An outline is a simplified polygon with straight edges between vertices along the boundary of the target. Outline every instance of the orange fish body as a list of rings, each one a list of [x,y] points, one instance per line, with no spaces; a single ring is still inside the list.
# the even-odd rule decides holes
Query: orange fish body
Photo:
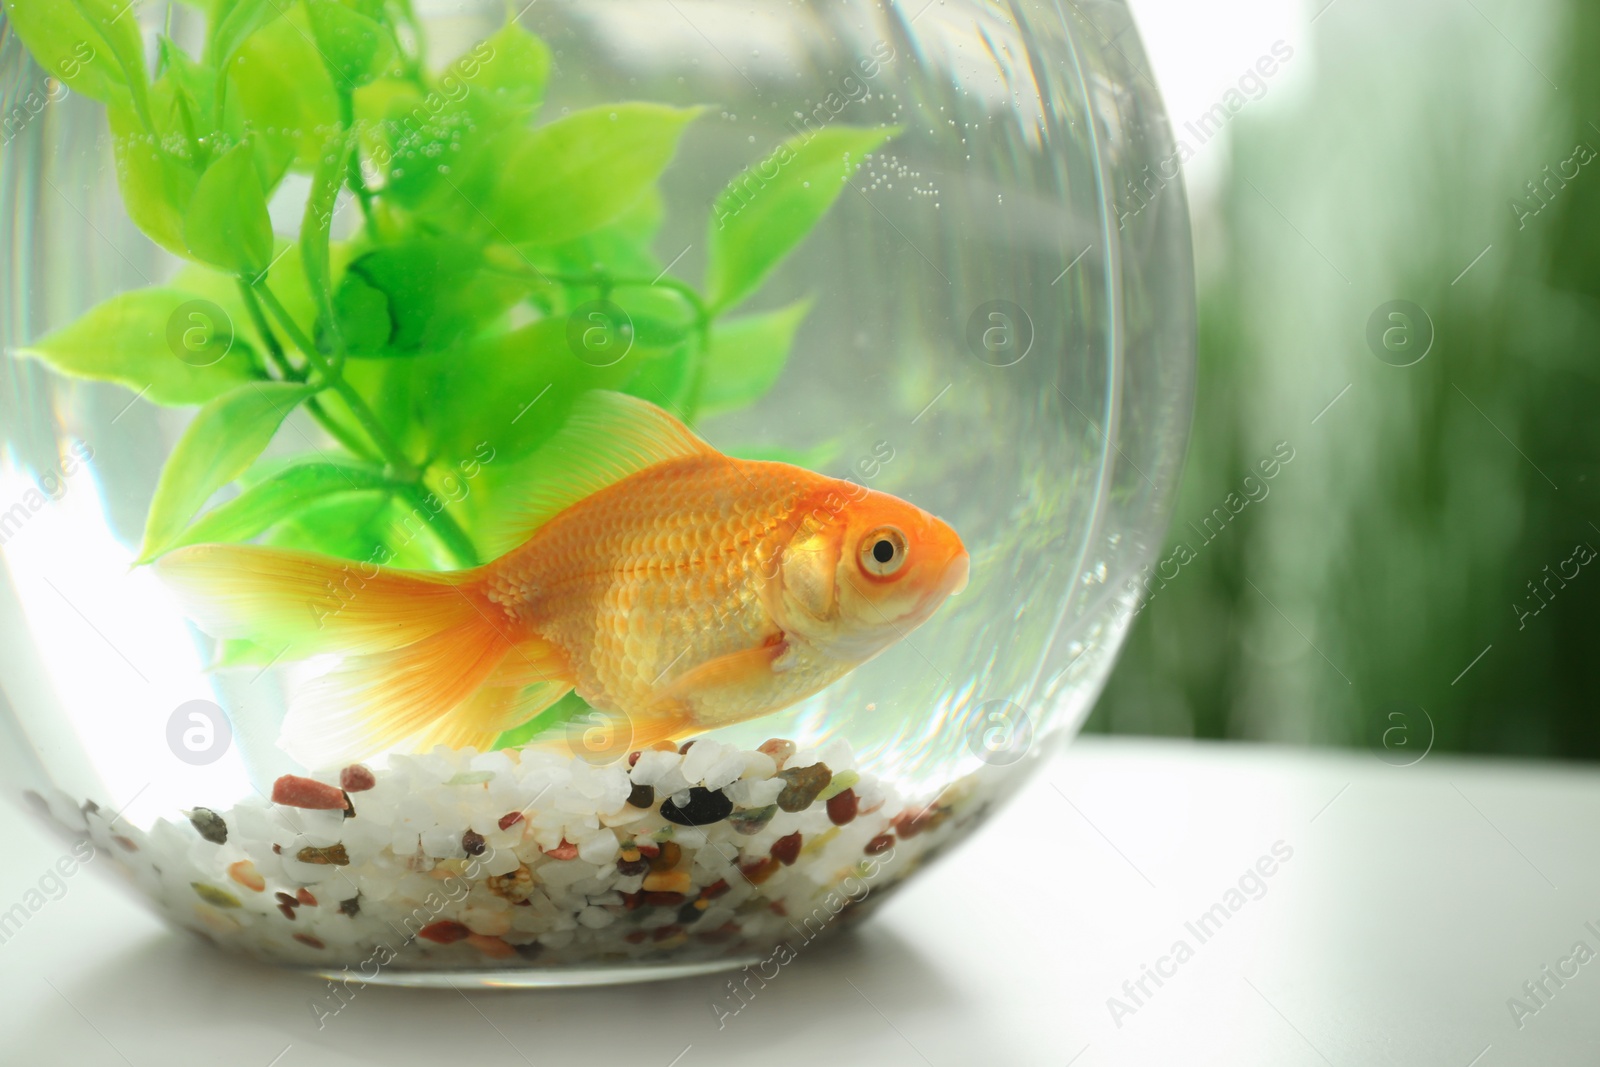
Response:
[[[361,757],[389,747],[490,746],[498,735],[530,719],[572,689],[593,708],[623,715],[634,746],[691,734],[778,711],[822,689],[899,640],[967,582],[968,553],[949,526],[906,501],[786,464],[733,459],[716,451],[665,412],[636,398],[596,392],[579,401],[567,426],[546,447],[540,470],[560,470],[498,539],[517,546],[483,567],[443,575],[376,568],[339,583],[340,560],[258,547],[209,545],[177,550],[156,564],[203,628],[217,636],[283,644],[295,654],[340,652],[341,664],[297,696],[285,721],[285,747],[309,764]]]

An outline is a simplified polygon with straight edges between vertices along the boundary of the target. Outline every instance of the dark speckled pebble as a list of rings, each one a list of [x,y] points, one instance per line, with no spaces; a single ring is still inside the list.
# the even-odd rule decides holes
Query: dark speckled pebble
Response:
[[[197,808],[187,813],[191,823],[199,834],[206,840],[219,845],[226,843],[228,836],[227,825],[220,815],[206,808]]]
[[[662,802],[660,812],[663,818],[678,825],[699,826],[714,824],[727,818],[733,810],[733,803],[724,793],[693,786],[689,792],[689,800],[682,808],[678,807],[670,798]]]
[[[640,809],[647,809],[653,805],[655,797],[655,792],[653,786],[641,784],[633,784],[627,804]]]

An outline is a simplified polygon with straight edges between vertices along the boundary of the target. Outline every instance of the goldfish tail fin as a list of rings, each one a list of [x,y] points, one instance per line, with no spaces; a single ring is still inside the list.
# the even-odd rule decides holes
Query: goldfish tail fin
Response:
[[[343,661],[293,695],[279,744],[306,766],[321,768],[393,748],[419,750],[439,743],[488,749],[506,725],[528,718],[570,688],[563,659],[553,646],[516,628],[504,611],[487,597],[480,571],[439,574],[385,569],[310,554],[250,546],[204,545],[174,551],[155,565],[201,628],[220,638],[246,638],[282,651],[284,659],[337,652]]]

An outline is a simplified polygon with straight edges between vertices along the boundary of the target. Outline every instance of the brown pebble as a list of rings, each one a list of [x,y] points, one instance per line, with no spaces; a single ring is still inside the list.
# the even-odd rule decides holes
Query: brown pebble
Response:
[[[679,755],[686,754],[695,743],[694,739],[682,743],[678,749]]]
[[[316,907],[318,903],[316,897],[307,889],[302,887],[297,890],[296,899],[300,905]]]
[[[468,938],[473,933],[465,925],[454,921],[440,921],[427,925],[418,931],[418,936],[437,943],[446,944],[457,942]]]
[[[502,831],[509,830],[510,827],[523,821],[523,816],[521,812],[513,812],[502,816],[498,822],[498,826]]]
[[[341,901],[339,905],[339,911],[346,916],[353,917],[357,915],[360,911],[360,899],[359,892],[357,896]]]
[[[682,925],[674,923],[663,926],[656,929],[652,933],[652,938],[656,941],[663,941],[685,932],[685,928]]]
[[[633,944],[637,944],[641,943],[648,938],[649,932],[645,930],[633,930],[624,935],[624,941]]]
[[[631,849],[623,851],[617,863],[618,873],[624,877],[633,877],[647,873],[650,869],[650,862],[643,858],[637,850]]]
[[[342,810],[348,807],[348,799],[340,789],[311,779],[293,775],[283,775],[274,782],[271,801],[283,805],[315,810]]]
[[[281,891],[274,894],[275,898],[278,902],[280,906],[286,906],[292,908],[299,906],[299,902],[296,896]]]
[[[853,789],[845,789],[828,800],[826,808],[830,821],[837,826],[846,825],[856,817],[859,805],[858,799]]]
[[[740,869],[742,874],[750,883],[758,885],[766,881],[780,868],[781,864],[776,860],[769,857],[744,865]]]
[[[501,938],[487,935],[471,934],[464,939],[470,945],[491,959],[509,959],[517,954],[515,949]]]
[[[728,883],[724,878],[702,889],[700,896],[703,899],[710,900],[718,897],[729,891],[730,887]]]
[[[773,845],[770,851],[770,856],[786,866],[791,866],[797,860],[802,844],[802,836],[800,832],[796,831],[777,840]]]
[[[649,865],[652,872],[663,872],[672,870],[677,866],[681,858],[682,848],[675,842],[669,841],[662,843],[658,854],[651,860]]]
[[[740,930],[736,923],[730,921],[713,930],[701,932],[697,934],[698,939],[707,943],[718,944],[731,940],[739,934]]]
[[[345,847],[341,842],[326,847],[308,846],[299,850],[296,857],[300,862],[321,865],[335,865],[342,866],[349,865],[350,861]]]
[[[895,843],[895,838],[893,834],[886,833],[875,836],[867,843],[864,849],[866,855],[877,855],[892,849]]]
[[[811,766],[780,771],[777,776],[787,783],[776,801],[778,808],[789,813],[796,813],[808,809],[832,778],[832,773],[825,764],[818,763]]]
[[[634,784],[631,789],[627,803],[635,808],[648,809],[653,805],[655,798],[655,791],[652,785]]]
[[[630,768],[635,767],[641,754],[639,751],[632,751],[628,757],[628,764]]]
[[[487,848],[486,838],[482,835],[470,829],[463,834],[462,841],[462,847],[468,856],[478,856],[483,854]]]
[[[278,910],[290,921],[295,921],[296,917],[295,909],[291,905],[280,902],[277,906]]]
[[[893,820],[893,827],[902,839],[907,839],[924,831],[935,827],[944,822],[947,817],[947,809],[926,808],[903,812]]]
[[[358,792],[372,789],[376,784],[375,776],[372,771],[359,763],[343,768],[340,775],[340,784],[345,792]]]
[[[503,875],[491,876],[486,880],[486,885],[491,893],[514,903],[525,903],[533,893],[535,882],[531,869],[525,864],[520,864],[516,870]]]
[[[631,911],[636,910],[643,902],[643,892],[634,892],[632,893],[621,893],[623,904],[626,910]]]
[[[302,933],[294,933],[293,938],[297,941],[315,949],[323,949],[327,946],[321,940],[311,935]]]

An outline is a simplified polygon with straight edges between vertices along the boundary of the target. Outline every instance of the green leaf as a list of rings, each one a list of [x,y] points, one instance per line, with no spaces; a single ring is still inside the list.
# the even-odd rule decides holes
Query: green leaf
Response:
[[[235,100],[244,118],[245,131],[270,155],[290,160],[303,169],[310,170],[320,157],[329,131],[339,124],[338,100],[331,77],[307,32],[292,15],[264,27],[245,41],[227,68],[231,99]]]
[[[336,299],[341,327],[352,354],[371,356],[413,356],[424,352],[441,351],[480,332],[513,305],[526,291],[523,283],[484,271],[484,260],[479,250],[456,239],[419,239],[379,249],[350,263]]]
[[[573,692],[568,692],[554,704],[540,712],[527,722],[499,735],[491,747],[496,750],[511,747],[518,747],[554,730],[565,727],[567,723],[582,720],[593,708]]]
[[[186,525],[215,492],[244,472],[261,454],[292,410],[318,391],[318,387],[279,382],[251,382],[209,401],[200,409],[175,446],[160,476],[147,520],[139,562],[147,562],[162,553],[178,539]]]
[[[72,324],[50,334],[17,354],[42,360],[60,372],[76,377],[118,382],[153,402],[170,405],[202,404],[255,377],[254,360],[249,345],[240,338],[227,312],[213,303],[181,290],[157,288],[131,291],[109,298]]]
[[[262,541],[271,545],[317,552],[343,559],[372,560],[375,549],[388,545],[390,534],[391,497],[387,494],[352,493],[328,496],[309,502],[303,509],[268,530]]]
[[[439,79],[448,89],[447,79],[457,72],[471,92],[484,92],[516,122],[526,122],[542,102],[551,64],[550,50],[541,39],[512,22],[474,48],[449,68]]]
[[[349,91],[373,81],[393,62],[395,55],[391,36],[380,23],[334,0],[308,0],[308,10],[317,47],[338,85]]]
[[[197,183],[196,173],[182,161],[162,150],[159,139],[149,134],[133,109],[124,105],[111,105],[107,111],[124,210],[141,231],[162,247],[181,257],[190,258],[191,253],[184,235],[184,220]]]
[[[4,8],[7,19],[38,64],[81,95],[109,104],[129,104],[131,100],[126,77],[111,51],[85,18],[72,6],[59,0],[5,0]]]
[[[246,142],[231,149],[218,158],[199,179],[185,215],[184,234],[192,253],[203,261],[241,275],[257,275],[266,270],[272,259],[274,242],[266,199],[256,168],[252,147]]]
[[[57,1],[52,5],[52,17],[63,18],[73,8],[96,36],[88,39],[91,45],[103,44],[111,53],[107,60],[114,60],[136,104],[143,99],[148,83],[141,32],[133,5],[125,0],[71,0],[67,5]]]
[[[220,22],[214,20],[206,57],[219,67],[228,65],[240,49],[255,33],[283,14],[285,5],[281,0],[230,0],[224,0],[216,13],[222,15]]]
[[[308,462],[291,466],[245,490],[237,497],[207,512],[161,549],[167,551],[186,545],[210,542],[243,542],[255,537],[271,527],[292,517],[313,503],[344,494],[360,493],[388,495],[394,487],[381,470],[364,466],[323,462]]]
[[[741,173],[715,200],[709,235],[708,301],[716,311],[731,307],[754,291],[769,272],[815,227],[843,190],[845,181],[866,155],[899,131],[895,128],[866,128],[833,126],[786,141],[762,163]]]
[[[740,408],[760,398],[776,383],[788,358],[795,332],[811,307],[810,299],[797,302],[777,311],[717,322],[712,328],[709,349],[704,358],[699,408],[700,414],[711,415]]]
[[[488,236],[512,243],[550,244],[569,240],[614,220],[646,194],[673,157],[685,127],[701,112],[698,108],[681,109],[647,103],[621,103],[578,111],[532,131],[514,130],[503,141],[494,184],[481,210],[492,222]]]

